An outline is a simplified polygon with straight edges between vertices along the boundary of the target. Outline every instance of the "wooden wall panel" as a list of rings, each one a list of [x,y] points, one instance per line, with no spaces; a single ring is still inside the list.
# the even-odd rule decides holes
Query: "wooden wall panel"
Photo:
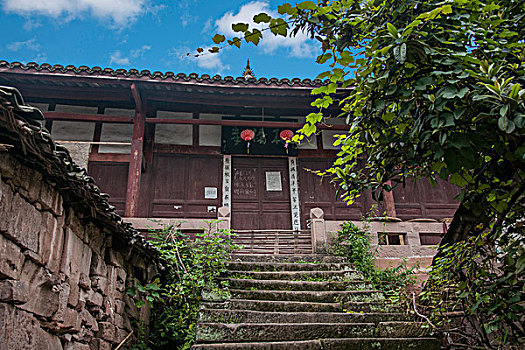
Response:
[[[325,212],[325,219],[330,220],[358,220],[366,213],[371,204],[371,199],[369,194],[362,195],[355,203],[349,206],[336,196],[336,190],[329,178],[321,178],[306,169],[315,170],[324,170],[332,166],[333,159],[307,159],[299,158],[298,166],[299,178],[299,196],[301,204],[301,208],[302,224],[305,225],[310,215],[310,208],[319,207]]]
[[[401,183],[395,187],[393,191],[397,217],[406,220],[421,218],[440,219],[449,217],[453,217],[459,203],[454,199],[460,191],[458,187],[438,178],[436,186],[432,186],[427,179],[421,179],[417,181],[408,180],[404,188]]]
[[[101,189],[101,191],[110,195],[109,201],[111,205],[115,206],[119,215],[124,215],[126,198],[126,193],[128,177],[128,170],[129,168],[128,163],[94,162],[89,162],[88,169],[89,175],[93,177],[97,186]]]
[[[155,153],[152,168],[152,187],[151,208],[150,217],[196,218],[216,218],[216,212],[209,212],[207,208],[212,206],[217,209],[221,206],[222,168],[222,157],[193,155],[180,155]],[[205,199],[205,187],[217,187],[217,199]]]

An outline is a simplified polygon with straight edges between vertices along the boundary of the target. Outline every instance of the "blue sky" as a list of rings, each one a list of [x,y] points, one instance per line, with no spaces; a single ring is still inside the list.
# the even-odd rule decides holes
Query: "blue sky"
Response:
[[[0,60],[70,65],[80,65],[158,71],[167,71],[228,76],[240,76],[249,58],[256,77],[298,78],[313,78],[325,69],[314,62],[320,46],[303,34],[293,38],[278,38],[268,32],[258,47],[247,45],[240,49],[228,48],[215,55],[205,55],[199,58],[187,57],[186,53],[201,47],[211,46],[214,33],[231,34],[231,23],[249,22],[255,13],[264,12],[276,14],[277,5],[285,1],[204,1],[195,0],[179,1],[157,0],[0,0],[0,22],[2,26],[2,35],[0,39]]]

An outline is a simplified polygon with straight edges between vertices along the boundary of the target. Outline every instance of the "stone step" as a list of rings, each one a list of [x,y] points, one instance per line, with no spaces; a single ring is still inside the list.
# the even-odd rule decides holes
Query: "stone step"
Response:
[[[428,324],[423,322],[409,321],[386,321],[380,322],[378,326],[379,332],[379,336],[387,338],[410,337],[422,337],[431,335],[432,331]]]
[[[204,308],[217,309],[246,310],[265,311],[288,312],[342,312],[341,303],[316,303],[308,302],[286,301],[255,300],[245,299],[232,299],[224,302],[203,302],[202,305]]]
[[[354,313],[372,313],[376,312],[381,313],[402,313],[406,311],[398,305],[394,305],[390,303],[385,300],[382,301],[368,302],[351,301],[342,303],[342,308],[343,312]]]
[[[308,302],[286,301],[254,300],[246,299],[232,299],[227,301],[211,302],[203,302],[202,307],[212,309],[248,310],[261,311],[290,312],[341,312],[364,313],[397,313],[405,311],[400,307],[383,302],[346,302],[341,305],[341,303],[318,303]]]
[[[374,337],[377,329],[375,323],[353,323],[349,324],[333,323],[278,323],[260,323],[256,324],[248,323],[227,324],[215,323],[199,323],[196,332],[196,342],[200,343],[213,342],[236,342],[273,341],[306,340],[324,338],[361,338]]]
[[[381,322],[404,321],[412,321],[413,316],[401,313],[353,313],[331,312],[270,312],[246,310],[210,309],[201,309],[199,313],[199,322],[206,323],[373,323],[378,324]],[[395,327],[398,325],[393,325],[390,327]]]
[[[299,254],[279,255],[257,254],[248,254],[236,255],[234,254],[232,258],[233,261],[256,262],[277,262],[302,263],[306,262],[315,263],[344,263],[345,259],[341,257],[319,254]]]
[[[372,290],[352,291],[293,291],[271,290],[250,290],[230,289],[230,292],[233,298],[242,299],[268,300],[277,301],[296,301],[311,302],[330,303],[351,302],[356,301],[363,302],[384,300],[384,296],[382,292]]]
[[[388,338],[330,338],[328,339],[321,339],[298,341],[268,342],[230,343],[200,344],[196,344],[191,348],[195,350],[207,350],[211,349],[226,350],[246,350],[250,349],[259,350],[361,350],[405,350],[409,349],[440,350],[440,343],[437,339],[431,338],[398,338],[394,339]]]
[[[263,262],[241,261],[229,261],[228,266],[229,270],[250,271],[273,271],[271,272],[279,271],[329,271],[354,270],[350,265],[342,263],[322,263],[306,262],[302,263],[282,262]]]
[[[227,281],[230,288],[236,289],[255,290],[282,290],[305,291],[334,291],[357,290],[368,290],[372,289],[372,285],[368,282],[364,281],[300,281],[278,280],[265,280],[243,279],[231,279],[224,279],[221,281]]]
[[[317,281],[340,280],[362,280],[363,278],[361,273],[354,271],[293,271],[251,271],[229,270],[226,276],[233,278],[240,278],[266,280],[303,280]]]

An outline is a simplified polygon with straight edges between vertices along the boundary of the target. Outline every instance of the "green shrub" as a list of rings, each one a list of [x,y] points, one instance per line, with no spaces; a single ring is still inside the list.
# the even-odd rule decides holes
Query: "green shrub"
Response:
[[[152,233],[152,242],[165,262],[167,269],[163,276],[162,280],[157,280],[147,285],[129,289],[128,293],[133,295],[138,291],[152,304],[152,311],[148,340],[143,339],[135,345],[135,349],[188,349],[194,343],[199,307],[205,293],[227,298],[228,294],[226,282],[218,283],[217,278],[226,271],[226,262],[230,259],[232,251],[237,248],[233,242],[230,231],[222,230],[216,231],[209,229],[205,232],[196,234],[196,239],[192,240],[173,226],[167,226]]]
[[[414,268],[408,269],[403,262],[400,266],[393,268],[379,269],[373,264],[376,258],[369,239],[370,233],[365,230],[359,228],[351,222],[346,222],[342,224],[342,229],[336,233],[332,250],[334,255],[346,257],[348,262],[352,264],[358,271],[362,272],[365,279],[369,280],[376,289],[383,291],[389,300],[393,302],[408,301],[406,293],[406,288],[414,283],[415,279],[413,275]]]

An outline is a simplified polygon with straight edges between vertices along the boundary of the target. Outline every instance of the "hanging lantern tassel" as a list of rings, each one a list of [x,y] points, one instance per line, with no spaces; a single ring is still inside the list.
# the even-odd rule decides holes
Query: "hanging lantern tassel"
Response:
[[[285,147],[287,155],[288,153],[288,147],[289,143],[292,139],[294,135],[293,131],[286,129],[287,130],[282,130],[280,133],[280,137],[284,142],[285,140]]]
[[[253,130],[249,129],[246,129],[242,131],[240,135],[243,140],[247,142],[247,154],[249,154],[250,142],[253,138],[255,134]]]

